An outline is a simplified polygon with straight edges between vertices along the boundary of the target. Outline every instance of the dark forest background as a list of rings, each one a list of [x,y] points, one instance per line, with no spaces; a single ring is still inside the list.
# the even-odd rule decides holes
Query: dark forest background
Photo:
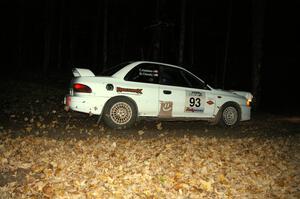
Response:
[[[25,79],[33,81],[37,79],[58,81],[63,80],[69,81],[72,76],[71,69],[77,67],[88,68],[97,74],[106,69],[124,61],[140,60],[158,61],[182,66],[190,70],[216,88],[243,90],[251,91],[256,97],[260,109],[273,111],[299,113],[299,108],[297,95],[299,91],[298,74],[300,45],[299,40],[299,16],[298,11],[299,5],[298,1],[238,0],[213,0],[209,1],[183,0],[103,0],[95,1],[55,0],[42,0],[38,1],[28,0],[1,0],[0,5],[0,21],[1,75],[5,79]]]

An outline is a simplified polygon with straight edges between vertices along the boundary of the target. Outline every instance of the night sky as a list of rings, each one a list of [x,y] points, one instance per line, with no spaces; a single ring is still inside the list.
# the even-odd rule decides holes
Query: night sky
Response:
[[[29,0],[2,0],[0,4],[0,16],[1,66],[3,79],[28,79],[26,80],[57,78],[69,80],[71,76],[71,68],[76,67],[88,68],[98,74],[104,69],[129,60],[141,60],[158,61],[178,65],[178,59],[182,4],[182,0],[158,0],[144,1],[132,0],[124,1],[118,0],[96,1],[50,0],[33,1]],[[235,1],[201,1],[191,0],[186,2],[185,29],[185,43],[183,61],[181,65],[190,70],[213,86],[218,88],[245,90],[251,91],[252,67],[252,21],[254,12],[252,8],[253,0]],[[265,1],[262,47],[263,52],[261,81],[262,93],[262,109],[277,111],[299,113],[299,107],[296,95],[299,90],[298,75],[300,45],[299,38],[299,3],[295,1],[269,1]],[[107,37],[105,42],[104,37],[105,8],[107,8]],[[103,46],[107,42],[107,60],[104,67],[103,54]],[[154,57],[155,41],[160,41],[160,46],[158,56]],[[224,71],[226,48],[227,54],[225,80],[223,85],[222,78]]]

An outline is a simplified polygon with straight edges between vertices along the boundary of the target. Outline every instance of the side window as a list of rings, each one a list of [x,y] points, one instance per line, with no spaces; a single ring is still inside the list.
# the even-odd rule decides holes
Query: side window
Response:
[[[205,85],[205,83],[201,81],[191,74],[185,71],[181,71],[183,72],[183,75],[187,81],[188,81],[190,85],[189,87],[193,88],[204,89],[208,89]]]
[[[176,68],[165,66],[161,66],[163,67],[160,84],[165,85],[177,86],[181,87],[185,87],[203,89],[207,89],[204,82],[203,82],[191,74],[183,70]]]
[[[177,86],[184,87],[189,87],[189,81],[188,83],[182,74],[180,69],[174,68],[173,67],[163,66],[163,71],[162,71],[160,84],[165,85]]]
[[[127,81],[131,81],[145,83],[151,83],[156,84],[158,83],[159,75],[159,65],[151,64],[140,64],[128,72],[124,79]]]

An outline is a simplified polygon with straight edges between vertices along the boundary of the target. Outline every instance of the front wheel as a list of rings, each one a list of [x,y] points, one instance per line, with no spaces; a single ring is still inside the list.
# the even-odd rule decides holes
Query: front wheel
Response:
[[[124,97],[116,97],[114,98],[110,99],[107,103],[105,107],[104,114],[104,123],[111,128],[118,129],[123,129],[131,127],[135,122],[137,117],[137,109],[133,101]]]
[[[233,103],[229,103],[224,105],[220,111],[217,115],[215,120],[216,121],[212,123],[215,124],[219,124],[223,126],[233,126],[237,124],[240,120],[240,112],[238,107],[239,106]]]
[[[231,126],[235,125],[238,121],[238,110],[233,106],[229,106],[225,107],[222,113],[222,122],[227,126]]]

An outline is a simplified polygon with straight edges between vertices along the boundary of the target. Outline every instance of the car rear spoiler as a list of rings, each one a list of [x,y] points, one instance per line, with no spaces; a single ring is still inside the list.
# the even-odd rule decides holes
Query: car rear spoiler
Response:
[[[88,77],[86,76],[93,77],[95,76],[93,72],[91,70],[82,68],[74,68],[73,70],[72,68],[72,72],[74,76],[75,77],[79,77],[83,76]]]

